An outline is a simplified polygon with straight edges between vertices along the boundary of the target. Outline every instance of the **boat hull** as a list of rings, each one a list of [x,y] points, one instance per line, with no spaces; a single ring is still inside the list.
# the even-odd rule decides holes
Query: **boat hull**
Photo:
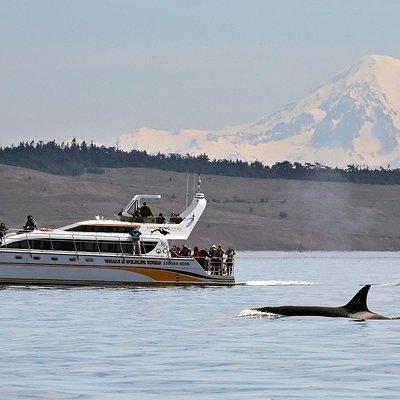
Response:
[[[4,251],[0,253],[0,283],[7,284],[76,285],[163,285],[169,284],[178,285],[231,285],[235,283],[233,276],[225,275],[211,275],[202,269],[196,260],[191,259],[151,258],[145,259],[139,256],[132,256],[87,254],[79,255],[74,253],[66,254],[52,254],[37,252]]]

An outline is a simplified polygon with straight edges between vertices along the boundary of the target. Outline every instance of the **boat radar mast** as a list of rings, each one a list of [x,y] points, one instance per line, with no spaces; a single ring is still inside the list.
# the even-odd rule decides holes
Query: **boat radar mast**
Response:
[[[134,196],[128,204],[122,209],[118,215],[121,220],[127,219],[131,219],[133,215],[134,212],[141,207],[141,203],[142,199],[160,199],[162,195],[156,194],[139,194]]]

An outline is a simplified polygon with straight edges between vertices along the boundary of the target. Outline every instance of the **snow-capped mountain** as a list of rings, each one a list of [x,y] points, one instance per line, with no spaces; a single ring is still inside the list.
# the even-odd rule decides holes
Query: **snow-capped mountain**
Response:
[[[362,58],[349,68],[341,72],[329,82],[298,101],[289,105],[281,111],[253,123],[229,127],[218,130],[183,130],[172,132],[143,128],[129,134],[122,135],[118,140],[120,148],[127,150],[132,149],[144,149],[151,152],[200,154],[205,153],[212,158],[227,158],[251,161],[258,160],[268,164],[285,160],[304,162],[319,162],[326,165],[341,166],[352,164],[375,166],[400,166],[400,60],[386,56],[369,55]]]

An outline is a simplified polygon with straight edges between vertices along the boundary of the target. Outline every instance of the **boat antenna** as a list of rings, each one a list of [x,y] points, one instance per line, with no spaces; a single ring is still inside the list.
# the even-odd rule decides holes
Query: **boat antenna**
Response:
[[[186,178],[186,189],[185,206],[185,210],[188,206],[188,202],[189,190],[189,171],[187,171]]]
[[[201,181],[200,174],[198,174],[197,190],[197,193],[200,193],[201,191]]]
[[[193,198],[195,197],[196,191],[196,174],[197,173],[193,172]]]

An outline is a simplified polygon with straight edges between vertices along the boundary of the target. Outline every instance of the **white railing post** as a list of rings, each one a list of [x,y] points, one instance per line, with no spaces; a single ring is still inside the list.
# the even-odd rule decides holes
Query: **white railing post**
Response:
[[[32,259],[33,256],[32,255],[31,248],[29,242],[28,235],[27,237],[27,232],[25,232],[25,235],[28,247],[29,253]]]
[[[96,234],[95,237],[97,249],[98,254],[100,254],[100,249],[98,241],[98,237]]]
[[[79,260],[78,250],[77,249],[75,239],[73,233],[72,236],[71,234],[74,246],[77,259]]]
[[[118,236],[119,243],[121,252],[121,255],[123,255],[124,251],[123,253],[123,249],[120,236]]]
[[[54,251],[54,248],[50,233],[48,234],[49,236],[50,246],[52,251]]]

